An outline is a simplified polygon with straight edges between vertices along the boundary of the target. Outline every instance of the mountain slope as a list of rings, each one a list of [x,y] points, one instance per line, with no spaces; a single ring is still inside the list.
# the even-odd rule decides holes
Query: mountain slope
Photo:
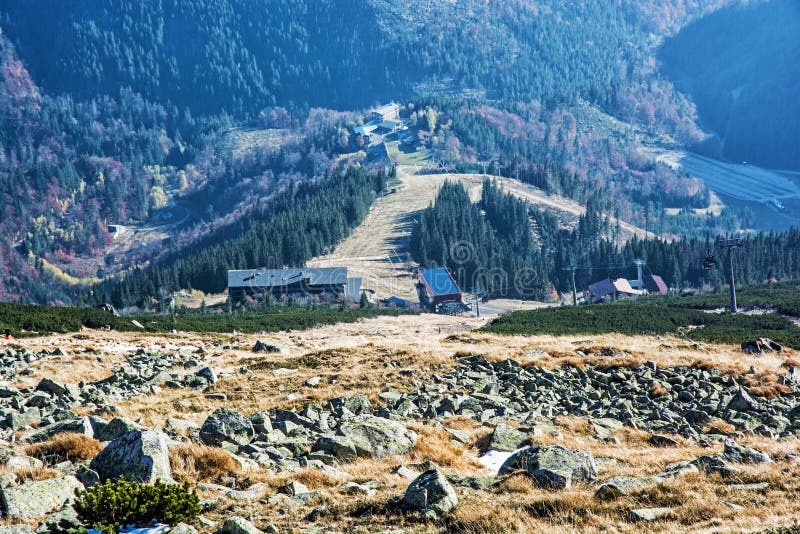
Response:
[[[659,54],[665,72],[690,93],[697,104],[701,119],[721,136],[725,156],[738,161],[745,160],[774,168],[800,168],[800,150],[796,147],[800,135],[800,82],[800,4],[794,0],[770,0],[726,8],[694,22],[664,44]]]
[[[651,31],[667,31],[652,27],[650,13],[656,11],[666,27],[699,13],[723,0],[697,0],[684,7],[670,7],[663,0],[608,2],[565,3],[554,0],[489,2],[473,0],[454,2],[367,0],[304,0],[259,2],[252,0],[27,0],[1,0],[4,28],[26,61],[35,79],[47,91],[85,97],[117,93],[119,86],[129,86],[149,99],[191,108],[192,113],[252,112],[271,105],[323,106],[350,109],[366,106],[391,95],[406,95],[411,88],[476,88],[504,98],[538,98],[544,101],[573,100],[579,96],[598,102],[610,102],[612,88],[644,79],[640,66]]]

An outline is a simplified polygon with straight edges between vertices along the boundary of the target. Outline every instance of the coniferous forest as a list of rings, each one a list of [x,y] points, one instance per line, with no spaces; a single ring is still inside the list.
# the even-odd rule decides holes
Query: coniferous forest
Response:
[[[391,164],[373,159],[354,132],[370,106],[395,100],[412,129],[430,129],[429,166],[510,177],[590,207],[575,227],[565,228],[552,216],[488,187],[479,206],[466,207],[464,193],[449,185],[413,233],[413,255],[426,264],[446,262],[450,247],[470,236],[476,257],[459,265],[464,282],[489,269],[518,273],[524,281],[482,279],[483,290],[545,299],[566,285],[565,265],[582,264],[581,284],[616,265],[649,251],[652,268],[677,285],[699,283],[695,250],[708,237],[769,226],[746,205],[730,203],[715,211],[713,194],[701,179],[658,161],[646,150],[655,145],[792,166],[792,120],[779,127],[775,118],[794,111],[780,106],[795,83],[796,47],[782,45],[793,31],[792,2],[773,0],[740,10],[725,0],[584,2],[450,2],[375,0],[218,0],[29,0],[0,0],[0,281],[0,300],[57,304],[108,299],[125,306],[142,306],[180,287],[219,291],[224,269],[235,266],[297,265],[335,245],[362,219]],[[742,20],[752,13],[776,29],[774,62],[761,62],[754,45],[716,43],[727,65],[748,45],[746,86],[732,104],[736,69],[708,70],[708,55],[683,53],[696,41],[733,23],[751,44],[765,41],[763,28],[750,32]],[[748,237],[768,244],[772,268],[761,267],[762,254],[742,266],[744,278],[789,277],[795,270],[790,246],[794,233]],[[662,237],[664,242],[622,242],[605,221],[609,215]],[[761,101],[769,103],[771,119],[763,124],[754,119]],[[691,81],[706,70],[712,74],[706,93]],[[762,151],[747,132],[769,140],[770,150]],[[267,240],[260,231],[276,232],[284,241]],[[465,206],[457,221],[448,213]],[[334,214],[336,201],[347,208]]]
[[[620,245],[619,232],[603,214],[601,196],[596,194],[573,230],[562,228],[554,217],[502,191],[495,183],[485,181],[481,201],[473,204],[462,184],[448,183],[442,188],[434,204],[422,213],[412,236],[412,254],[424,266],[446,265],[464,290],[482,292],[493,297],[549,299],[554,297],[553,290],[568,294],[571,288],[570,267],[576,267],[576,284],[578,291],[599,280],[618,277],[635,278],[634,259],[646,260],[649,272],[660,275],[671,288],[714,286],[719,287],[728,282],[727,253],[717,250],[712,237],[697,237],[672,241],[634,238]],[[735,277],[739,284],[753,284],[772,279],[787,280],[800,278],[800,230],[794,229],[780,233],[761,233],[745,237],[741,248],[735,251]],[[703,270],[703,262],[710,253],[719,264],[710,271]]]

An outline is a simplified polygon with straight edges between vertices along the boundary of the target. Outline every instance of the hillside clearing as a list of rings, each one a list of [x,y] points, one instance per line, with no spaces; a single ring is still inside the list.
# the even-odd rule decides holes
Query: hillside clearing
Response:
[[[383,298],[394,295],[404,298],[416,300],[416,292],[409,266],[408,242],[415,219],[415,214],[432,203],[438,191],[446,181],[457,181],[463,183],[473,201],[480,200],[482,182],[488,176],[480,174],[423,173],[420,167],[398,165],[397,170],[398,185],[388,194],[376,200],[362,224],[330,254],[316,258],[307,263],[312,267],[348,267],[354,275],[363,277],[363,288],[374,292],[376,296]],[[575,201],[552,195],[514,179],[495,176],[488,177],[499,182],[505,191],[525,200],[542,209],[554,211],[566,226],[572,226],[586,209]],[[634,236],[654,238],[655,235],[620,220],[623,240]],[[618,222],[611,219],[612,226]]]

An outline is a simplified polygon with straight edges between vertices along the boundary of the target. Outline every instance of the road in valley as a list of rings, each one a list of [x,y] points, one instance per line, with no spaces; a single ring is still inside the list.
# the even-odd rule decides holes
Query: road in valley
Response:
[[[728,163],[686,151],[656,148],[651,147],[644,150],[657,160],[674,168],[681,168],[690,174],[704,181],[710,189],[717,193],[741,200],[775,204],[773,203],[789,199],[800,199],[800,186],[793,180],[780,172],[768,170],[752,165]]]

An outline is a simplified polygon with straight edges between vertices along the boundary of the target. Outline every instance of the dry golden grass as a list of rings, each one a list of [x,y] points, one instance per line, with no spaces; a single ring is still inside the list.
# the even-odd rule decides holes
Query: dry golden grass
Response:
[[[458,472],[474,471],[480,469],[481,465],[476,461],[475,454],[470,452],[465,445],[453,440],[451,436],[442,428],[416,424],[412,424],[408,427],[413,429],[419,436],[415,447],[410,451],[409,456],[415,462],[431,461],[441,467]]]
[[[656,382],[654,382],[651,387],[649,394],[651,398],[657,398],[664,395],[668,393],[668,390],[662,385]]]
[[[46,467],[29,467],[27,468],[19,469],[11,471],[5,470],[0,470],[0,475],[4,472],[12,472],[17,478],[17,483],[22,483],[28,481],[35,481],[55,478],[63,476],[59,471]]]
[[[652,360],[661,367],[686,366],[715,367],[738,378],[752,391],[769,395],[782,394],[776,380],[797,353],[746,356],[735,346],[710,346],[702,355],[682,339],[616,335],[568,337],[538,336],[505,337],[469,331],[481,320],[425,315],[416,317],[379,318],[346,325],[331,325],[299,333],[286,332],[260,336],[216,334],[145,335],[110,332],[85,332],[86,339],[57,336],[31,341],[45,348],[62,345],[69,354],[92,355],[75,361],[85,373],[102,375],[96,357],[104,358],[103,367],[112,367],[124,359],[120,347],[140,346],[170,350],[186,344],[222,354],[209,362],[221,378],[212,391],[226,393],[227,400],[206,399],[201,391],[164,388],[161,393],[119,403],[120,415],[154,426],[177,414],[198,424],[215,408],[224,407],[247,413],[278,407],[299,407],[312,403],[323,404],[333,397],[361,393],[377,404],[378,394],[388,388],[405,391],[418,387],[433,373],[444,373],[457,364],[454,355],[479,352],[492,362],[514,357],[524,365],[554,368],[563,365],[629,366]],[[237,474],[241,486],[264,481],[274,490],[292,480],[326,492],[324,499],[293,508],[261,501],[245,502],[222,499],[216,509],[203,513],[215,523],[230,515],[252,516],[262,530],[269,522],[289,532],[314,525],[303,519],[314,506],[327,503],[330,513],[316,524],[337,532],[371,532],[401,528],[413,532],[534,532],[751,531],[800,519],[800,464],[787,455],[798,453],[798,441],[736,435],[737,442],[771,453],[776,463],[759,466],[741,466],[741,474],[730,481],[698,473],[608,503],[594,499],[594,485],[580,484],[561,492],[539,489],[523,476],[511,477],[489,492],[457,487],[461,506],[445,520],[426,523],[415,514],[399,512],[395,499],[404,492],[410,481],[392,473],[394,466],[434,461],[448,474],[485,477],[489,472],[476,460],[496,421],[485,424],[461,416],[443,420],[444,427],[469,431],[472,441],[463,445],[440,427],[411,424],[420,437],[418,444],[407,456],[364,460],[338,466],[344,476],[331,476],[312,469],[276,475],[261,471]],[[613,433],[616,443],[599,440],[586,420],[575,417],[557,417],[553,434],[543,423],[533,439],[536,444],[559,445],[591,452],[598,460],[599,480],[619,475],[638,476],[658,474],[668,463],[693,459],[700,455],[721,453],[721,442],[705,448],[677,436],[677,447],[650,447],[647,432],[626,427]],[[218,481],[239,467],[200,448],[172,451],[171,460],[178,479]],[[653,524],[632,524],[625,519],[629,509],[649,506],[674,507],[673,516]],[[257,356],[248,351],[257,338],[290,346],[292,354]],[[68,371],[69,356],[37,367],[24,380],[29,386],[53,371]],[[374,484],[378,494],[368,498],[349,495],[337,486],[346,481]],[[730,483],[770,482],[767,491],[749,492],[730,488]],[[719,420],[709,425],[729,433],[736,430]],[[309,387],[304,383],[312,376],[322,377],[319,387]],[[56,472],[42,470],[29,476],[56,476]],[[273,372],[280,367],[294,369],[286,376]],[[252,374],[240,374],[240,367],[249,367]],[[213,528],[200,526],[201,534],[210,533]],[[222,351],[220,343],[234,346]]]
[[[770,398],[774,398],[792,393],[791,388],[778,382],[779,377],[775,372],[769,371],[763,371],[756,373],[750,373],[740,376],[740,381],[747,389],[749,394],[762,397]]]
[[[99,441],[83,434],[75,433],[62,433],[56,435],[47,441],[30,445],[24,448],[25,455],[44,460],[48,460],[55,459],[50,463],[56,463],[64,461],[78,462],[92,459],[102,450],[102,446]]]
[[[253,482],[263,482],[268,484],[271,488],[276,489],[281,487],[292,481],[300,482],[306,486],[311,490],[325,489],[332,488],[344,482],[348,481],[348,477],[336,477],[316,469],[310,468],[305,468],[295,472],[286,472],[277,474],[269,473],[257,473],[248,476],[248,481]]]
[[[196,444],[178,446],[170,450],[170,462],[174,476],[178,481],[183,482],[219,481],[221,478],[239,473],[240,465],[228,452],[219,448]]]

